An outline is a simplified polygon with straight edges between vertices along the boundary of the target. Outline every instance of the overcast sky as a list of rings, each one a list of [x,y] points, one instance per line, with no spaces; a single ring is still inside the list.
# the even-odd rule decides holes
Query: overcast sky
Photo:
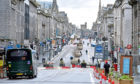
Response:
[[[98,11],[99,4],[99,0],[57,0],[58,6],[60,11],[65,11],[67,14],[70,22],[71,22],[77,26],[80,27],[80,25],[85,23],[86,21],[87,23],[87,25],[89,29],[91,29],[93,22],[96,20]],[[108,4],[112,4],[116,1],[114,0],[102,0],[102,6],[106,6]],[[52,0],[40,0],[43,1],[54,1]]]

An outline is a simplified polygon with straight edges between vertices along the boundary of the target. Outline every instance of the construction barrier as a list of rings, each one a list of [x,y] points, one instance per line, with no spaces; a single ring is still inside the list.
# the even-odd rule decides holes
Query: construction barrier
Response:
[[[44,67],[47,69],[54,69],[54,67]]]
[[[81,65],[75,65],[76,68],[81,68]]]
[[[75,68],[75,64],[72,64],[72,68]]]

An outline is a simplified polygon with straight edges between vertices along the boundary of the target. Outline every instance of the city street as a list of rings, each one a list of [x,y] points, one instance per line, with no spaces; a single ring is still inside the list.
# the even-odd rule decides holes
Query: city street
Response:
[[[140,0],[0,0],[0,84],[100,84],[104,82],[108,82],[108,84],[140,84],[140,19]]]
[[[63,58],[64,62],[65,62],[66,66],[71,67],[70,56],[73,56],[73,53],[76,48],[76,45],[71,44],[69,45],[64,46],[64,49],[58,54],[60,55],[51,60],[54,64],[54,69],[46,69],[46,68],[41,66],[39,67],[38,68],[38,74],[37,78],[31,79],[15,79],[11,80],[7,79],[0,79],[0,84],[40,84],[38,83],[45,84],[98,84],[99,82],[99,80],[95,79],[93,75],[93,69],[89,68],[75,68],[63,69],[59,67],[59,62],[60,58]],[[84,44],[82,52],[83,55],[80,58],[80,60],[85,60],[87,64],[92,63],[91,57],[94,55],[94,48],[89,47],[91,46],[86,46],[88,45],[86,44],[90,42],[88,40],[84,40]],[[86,48],[89,52],[87,56],[85,52]]]

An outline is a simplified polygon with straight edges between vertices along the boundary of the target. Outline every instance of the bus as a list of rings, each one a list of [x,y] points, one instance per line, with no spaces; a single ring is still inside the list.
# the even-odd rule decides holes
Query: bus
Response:
[[[10,79],[14,79],[14,78],[26,76],[26,77],[31,78],[37,77],[37,69],[36,58],[34,54],[33,54],[31,49],[9,49],[8,51],[7,49],[6,56],[6,63],[7,73],[7,77]]]

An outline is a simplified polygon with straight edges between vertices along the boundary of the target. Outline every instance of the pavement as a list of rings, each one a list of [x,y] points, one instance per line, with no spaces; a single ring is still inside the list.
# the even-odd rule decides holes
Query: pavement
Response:
[[[135,77],[134,75],[134,84],[140,84],[140,75],[136,75]]]

